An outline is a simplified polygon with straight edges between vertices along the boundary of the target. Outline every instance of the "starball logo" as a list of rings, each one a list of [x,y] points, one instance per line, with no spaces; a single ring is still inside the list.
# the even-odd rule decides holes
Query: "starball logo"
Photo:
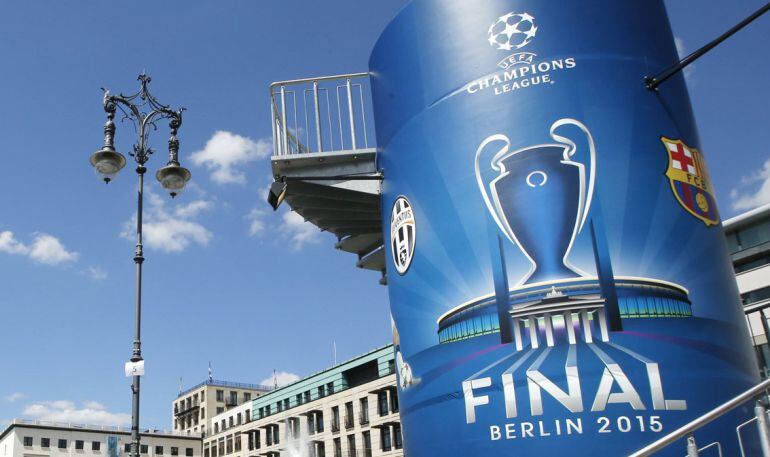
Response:
[[[470,95],[489,89],[493,89],[495,96],[537,86],[555,84],[553,72],[574,69],[577,65],[574,57],[570,57],[558,59],[538,60],[535,52],[517,51],[531,44],[538,34],[539,27],[534,16],[527,12],[520,13],[510,12],[497,18],[489,27],[487,31],[487,40],[490,46],[498,51],[513,52],[498,62],[497,66],[500,70],[479,79],[473,81],[466,86],[466,90]]]

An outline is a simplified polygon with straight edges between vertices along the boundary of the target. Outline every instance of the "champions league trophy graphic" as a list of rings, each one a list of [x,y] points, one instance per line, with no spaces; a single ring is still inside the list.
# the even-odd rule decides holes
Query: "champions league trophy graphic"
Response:
[[[522,330],[528,331],[529,347],[539,348],[541,337],[549,348],[555,345],[556,333],[564,332],[569,344],[577,344],[578,332],[585,342],[593,343],[595,331],[600,341],[609,341],[611,331],[622,330],[621,317],[688,317],[692,315],[687,290],[677,284],[650,278],[614,276],[602,222],[601,205],[596,205],[590,217],[596,177],[596,150],[593,136],[584,124],[574,119],[565,118],[552,123],[549,134],[554,142],[511,150],[511,140],[503,134],[490,135],[478,147],[475,157],[475,172],[478,186],[489,213],[504,236],[517,247],[530,263],[529,270],[509,289],[501,240],[491,252],[500,258],[494,261],[495,294],[472,300],[452,309],[439,318],[439,342],[447,343],[488,333],[467,321],[485,310],[490,315],[496,307],[501,343],[514,342],[517,350],[525,348]],[[570,262],[569,256],[578,235],[589,228],[596,276],[583,271]],[[580,149],[563,131],[569,128],[584,135],[587,148]]]
[[[568,257],[576,236],[585,225],[593,194],[595,177],[595,148],[592,136],[583,124],[573,119],[562,119],[551,125],[550,136],[559,143],[538,145],[510,151],[510,141],[505,135],[493,135],[484,140],[477,150],[475,166],[477,181],[485,202],[494,220],[508,239],[518,247],[531,263],[530,271],[517,284],[583,276],[588,275],[569,263]],[[589,146],[589,164],[585,164],[571,160],[577,149],[574,142],[567,138],[556,134],[556,130],[565,125],[576,126],[585,133]],[[503,142],[504,146],[492,157],[491,167],[500,174],[489,183],[484,183],[480,159],[487,146],[494,142]]]

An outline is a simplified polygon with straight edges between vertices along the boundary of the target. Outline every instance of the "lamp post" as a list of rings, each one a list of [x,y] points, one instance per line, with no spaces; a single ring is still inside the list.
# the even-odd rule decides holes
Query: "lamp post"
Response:
[[[136,172],[138,176],[138,200],[136,224],[137,241],[133,259],[136,266],[135,320],[133,347],[130,362],[134,366],[144,361],[141,354],[141,305],[143,252],[142,231],[143,193],[145,165],[154,151],[148,145],[150,131],[158,129],[155,122],[168,118],[171,135],[168,141],[169,157],[167,164],[156,172],[156,178],[173,198],[181,192],[191,177],[190,171],[180,165],[178,159],[179,142],[177,138],[177,132],[182,123],[182,115],[184,108],[174,111],[169,106],[161,104],[147,89],[152,78],[143,73],[138,78],[142,88],[131,96],[111,95],[109,91],[104,89],[103,105],[108,119],[104,127],[104,144],[100,150],[92,154],[90,161],[98,175],[108,184],[126,164],[126,158],[114,149],[115,115],[118,109],[123,113],[123,119],[128,119],[134,124],[137,136],[133,149],[129,154],[137,164]],[[139,422],[140,378],[141,372],[134,372],[132,384],[132,424],[131,428],[132,448],[131,457],[139,457],[140,449]]]

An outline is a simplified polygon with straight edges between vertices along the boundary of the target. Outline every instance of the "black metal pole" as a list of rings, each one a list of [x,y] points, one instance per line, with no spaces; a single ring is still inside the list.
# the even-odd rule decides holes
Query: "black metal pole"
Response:
[[[645,85],[650,90],[654,90],[662,83],[677,73],[681,71],[700,57],[755,20],[766,12],[770,10],[770,3],[767,4],[714,40],[686,57],[678,63],[654,76],[649,76],[645,77]]]
[[[135,363],[142,360],[141,351],[141,305],[142,283],[142,265],[144,260],[143,251],[142,229],[143,203],[143,179],[146,169],[143,165],[139,165],[136,170],[138,178],[137,231],[137,241],[134,259],[136,268],[135,332],[131,362]],[[134,375],[132,385],[132,424],[131,428],[132,438],[132,457],[140,457],[139,413],[140,405],[140,375]]]

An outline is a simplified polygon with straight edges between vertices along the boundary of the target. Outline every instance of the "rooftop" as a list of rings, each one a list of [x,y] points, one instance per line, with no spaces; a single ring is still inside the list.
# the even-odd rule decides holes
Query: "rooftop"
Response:
[[[187,394],[204,386],[224,387],[240,389],[257,390],[257,391],[268,392],[274,390],[274,387],[256,384],[234,382],[210,379],[208,379],[202,382],[179,393],[177,399]]]
[[[74,430],[88,432],[116,434],[131,434],[131,427],[107,425],[84,424],[65,422],[44,421],[40,420],[13,419],[7,427],[0,434],[0,440],[4,437],[15,427],[21,426],[25,427],[42,428],[70,431]],[[145,429],[140,431],[141,435],[165,436],[174,438],[193,439],[200,439],[202,435],[195,433],[185,433],[167,430]]]
[[[770,204],[767,204],[754,209],[738,215],[723,222],[724,229],[728,232],[734,231],[759,220],[768,219],[770,218]]]

